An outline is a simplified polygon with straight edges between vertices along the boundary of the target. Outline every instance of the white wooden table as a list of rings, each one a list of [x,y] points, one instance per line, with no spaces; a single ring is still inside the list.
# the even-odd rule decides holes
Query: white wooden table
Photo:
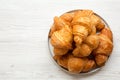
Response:
[[[120,0],[68,0],[0,0],[0,80],[98,80],[120,80]],[[114,48],[113,53],[110,58],[105,67],[104,67],[98,72],[94,74],[90,75],[71,75],[64,72],[55,65],[52,61],[50,57],[47,45],[47,37],[50,26],[52,24],[54,16],[59,15],[65,12],[74,9],[91,9],[93,10],[104,18],[109,24],[113,32],[114,36]]]

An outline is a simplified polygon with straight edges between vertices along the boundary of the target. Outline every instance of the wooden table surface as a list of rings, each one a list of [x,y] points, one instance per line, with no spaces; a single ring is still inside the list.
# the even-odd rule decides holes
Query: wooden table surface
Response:
[[[0,0],[0,80],[120,80],[120,19],[120,0]],[[50,56],[48,49],[47,40],[48,32],[51,24],[52,24],[54,16],[58,16],[63,13],[74,9],[92,9],[92,10],[100,15],[107,21],[111,28],[113,32],[114,36],[114,48],[111,56],[109,60],[105,66],[99,71],[93,74],[89,75],[71,75],[64,72],[55,65],[51,59]]]

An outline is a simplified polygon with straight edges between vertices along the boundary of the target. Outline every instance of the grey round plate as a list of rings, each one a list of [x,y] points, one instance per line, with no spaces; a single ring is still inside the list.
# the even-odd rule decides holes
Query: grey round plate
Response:
[[[62,68],[60,69],[70,74],[76,74],[71,72],[70,72],[66,69],[57,64],[57,62],[53,59],[54,53],[53,52],[53,48],[50,42],[49,33],[48,36],[48,46],[50,54],[50,55],[52,58],[52,59],[59,68]],[[86,75],[94,73],[100,70],[102,67],[98,67],[98,68],[93,69],[88,72],[80,73],[78,74]],[[94,14],[96,15],[102,20],[106,27],[110,28],[106,21],[99,15],[95,13]],[[79,9],[77,10],[72,10],[65,13],[72,13],[73,12],[81,10]],[[50,33],[50,30],[49,31]]]

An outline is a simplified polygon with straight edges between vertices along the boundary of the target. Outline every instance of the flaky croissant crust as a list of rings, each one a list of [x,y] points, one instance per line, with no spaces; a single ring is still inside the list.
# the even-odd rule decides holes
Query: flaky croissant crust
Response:
[[[105,65],[105,63],[109,57],[112,52],[113,48],[113,38],[112,31],[105,24],[101,19],[100,17],[95,14],[92,10],[80,10],[70,13],[66,13],[58,17],[56,15],[54,18],[54,22],[51,28],[49,35],[51,44],[52,44],[54,51],[53,49],[54,54],[54,58],[59,65],[63,67],[69,71],[74,73],[87,72],[98,67]]]

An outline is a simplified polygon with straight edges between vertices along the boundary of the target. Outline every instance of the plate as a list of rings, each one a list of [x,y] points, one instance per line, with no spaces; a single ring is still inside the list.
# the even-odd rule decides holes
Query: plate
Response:
[[[58,64],[53,58],[54,54],[53,49],[53,47],[50,42],[50,38],[49,35],[50,31],[49,29],[48,38],[48,48],[50,53],[50,57],[51,56],[53,61],[56,65],[57,66],[62,70],[70,74],[77,74],[75,73],[69,72],[69,71]],[[93,69],[88,72],[84,72],[83,74],[83,72],[78,74],[86,75],[94,73],[100,70],[100,69],[104,66]],[[106,21],[99,15],[97,13],[93,13],[100,18],[105,25],[106,27],[110,28]],[[72,10],[65,13],[70,13],[81,10],[79,9],[77,10]],[[108,60],[107,59],[107,61],[108,61]]]

